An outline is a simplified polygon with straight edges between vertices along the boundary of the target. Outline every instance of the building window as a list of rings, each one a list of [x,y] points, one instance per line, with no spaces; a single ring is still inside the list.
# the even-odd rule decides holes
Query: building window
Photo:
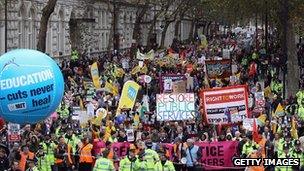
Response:
[[[65,49],[65,23],[64,14],[62,10],[59,13],[59,26],[58,30],[59,30],[57,39],[58,41],[57,45],[58,47],[59,52],[64,53]]]
[[[34,22],[36,22],[35,13],[34,9],[31,9],[30,12],[29,21],[29,25],[28,42],[29,48],[34,49],[36,49],[36,31],[35,27],[36,23]]]
[[[24,5],[22,5],[19,11],[18,15],[19,19],[18,23],[19,37],[18,36],[19,40],[19,48],[25,48],[25,33],[26,35],[25,26],[25,21],[26,13]]]
[[[100,50],[104,50],[104,33],[101,33],[100,41],[100,45],[98,46],[100,46]]]

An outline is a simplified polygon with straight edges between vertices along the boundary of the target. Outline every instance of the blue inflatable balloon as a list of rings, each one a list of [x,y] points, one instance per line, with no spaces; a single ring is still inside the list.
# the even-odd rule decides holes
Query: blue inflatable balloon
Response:
[[[55,61],[44,53],[34,50],[20,49],[8,52],[0,57],[0,116],[4,118],[7,121],[20,124],[36,123],[45,119],[55,111],[59,105],[62,99],[64,91],[64,80],[61,71]]]
[[[124,122],[126,118],[126,116],[122,114],[121,114],[117,116],[115,120],[117,124],[120,124]]]

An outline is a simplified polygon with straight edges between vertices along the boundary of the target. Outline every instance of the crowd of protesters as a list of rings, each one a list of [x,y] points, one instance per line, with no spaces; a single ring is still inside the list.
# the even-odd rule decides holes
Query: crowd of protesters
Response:
[[[265,43],[260,37],[258,42],[254,40],[255,35],[231,33],[224,35],[215,35],[208,37],[207,46],[201,47],[201,39],[188,44],[183,44],[175,40],[169,49],[157,54],[155,58],[160,58],[170,53],[179,54],[180,63],[160,64],[151,59],[143,61],[143,67],[136,72],[133,68],[139,64],[136,55],[137,48],[142,53],[146,53],[151,49],[146,49],[139,46],[124,53],[115,52],[99,58],[78,57],[75,52],[75,59],[63,61],[60,65],[65,81],[65,96],[57,112],[58,116],[36,124],[24,126],[21,131],[21,141],[10,143],[7,136],[7,123],[2,120],[0,127],[2,145],[0,149],[0,170],[21,171],[67,171],[71,170],[88,171],[108,171],[112,170],[131,171],[149,171],[200,170],[204,169],[204,163],[199,162],[202,156],[201,151],[195,142],[225,141],[239,141],[235,157],[252,158],[300,158],[301,162],[299,167],[247,167],[248,170],[303,170],[304,164],[304,126],[304,90],[300,89],[296,95],[283,99],[282,71],[284,69],[281,58],[280,46],[270,41],[266,52]],[[198,94],[200,90],[207,88],[222,87],[233,85],[247,85],[249,92],[270,89],[270,95],[265,98],[265,107],[261,113],[250,112],[249,116],[257,118],[264,115],[263,123],[258,125],[258,138],[253,131],[246,130],[241,123],[230,125],[208,125],[204,120],[203,114],[199,112],[200,107],[200,99],[196,96],[197,117],[193,120],[162,122],[156,120],[156,96],[161,90],[159,77],[165,74],[185,74],[187,78],[187,92]],[[206,79],[205,60],[216,57],[222,57],[222,49],[229,49],[231,62],[238,67],[232,75],[236,78],[233,82],[228,79]],[[127,80],[132,80],[141,85],[134,108],[119,111],[125,117],[116,117],[118,103],[123,85]],[[97,61],[102,88],[107,82],[118,88],[118,93],[100,90],[94,90],[91,100],[87,98],[89,92],[84,83],[91,79],[90,66]],[[106,117],[97,123],[91,119],[84,124],[73,118],[75,107],[83,108],[94,103],[95,110],[102,108],[106,109]],[[131,144],[126,156],[118,157],[111,148],[111,143],[128,141],[128,129],[134,130],[134,139],[128,142]],[[169,143],[174,144],[174,152],[173,157],[169,157],[166,151],[160,144]],[[149,75],[152,79],[149,84],[143,83],[139,79],[141,75]],[[250,109],[254,109],[254,94],[250,93],[249,105]],[[277,115],[273,112],[282,104],[284,111],[282,115]],[[299,61],[303,60],[303,48],[299,45]],[[190,72],[186,69],[190,64],[193,68]],[[234,168],[227,168],[223,170],[231,170]],[[135,123],[138,116],[139,123]],[[259,84],[262,80],[263,85]]]

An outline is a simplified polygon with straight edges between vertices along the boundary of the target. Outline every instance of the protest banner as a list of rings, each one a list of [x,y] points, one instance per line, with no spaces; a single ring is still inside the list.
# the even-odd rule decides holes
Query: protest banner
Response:
[[[231,66],[231,60],[229,59],[222,59],[220,60],[208,60],[204,63],[206,63],[206,67],[207,73],[209,78],[213,79],[218,78],[228,78],[230,77],[232,73]]]
[[[8,136],[8,141],[11,142],[17,142],[21,140],[20,131],[20,124],[9,123],[8,126],[7,132]]]
[[[118,142],[116,143],[112,143],[111,148],[116,156],[117,158],[121,158],[127,155],[127,152],[130,146],[131,145],[127,142],[122,142],[118,143]]]
[[[237,150],[238,142],[236,141],[225,141],[221,142],[198,142],[194,143],[201,149],[202,158],[201,156],[201,161],[198,162],[202,164],[214,167],[231,167],[233,166],[232,159]],[[174,144],[164,143],[165,144],[161,144],[165,151],[167,151],[169,156],[169,159],[172,160],[174,159]]]
[[[255,105],[254,112],[260,113],[264,111],[265,103],[265,101],[264,92],[256,92],[255,95]]]
[[[125,108],[126,109],[132,109],[134,106],[138,91],[140,87],[136,82],[132,81],[128,81],[124,84],[121,96],[119,102],[117,111],[117,115],[119,113],[121,109]]]
[[[98,67],[96,62],[92,64],[90,69],[91,71],[91,75],[95,88],[98,89],[102,87],[100,87],[99,74]]]
[[[230,87],[211,89],[202,90],[200,93],[201,104],[204,110],[204,116],[206,117],[207,123],[212,124],[225,124],[239,122],[243,120],[244,118],[248,117],[248,95],[247,91],[246,86],[230,86]],[[233,113],[233,117],[232,119],[231,113]],[[229,110],[227,113],[227,108]]]
[[[175,82],[182,81],[186,81],[186,79],[185,75],[164,75],[160,77],[161,79],[160,81],[161,93],[172,93],[173,91],[173,85]]]
[[[156,106],[157,112],[157,120],[160,121],[169,121],[186,120],[193,119],[195,116],[195,101],[194,94],[190,93],[181,93],[177,94],[157,94],[156,96],[156,100],[157,108]]]
[[[202,156],[200,161],[198,162],[204,165],[208,165],[210,167],[231,167],[233,166],[232,159],[237,150],[238,142],[236,141],[224,141],[220,142],[197,142],[194,144],[200,147]],[[130,143],[126,142],[115,142],[117,143],[112,143],[111,147],[114,153],[116,154],[117,158],[121,158],[127,155],[127,152],[130,147]],[[169,159],[172,161],[174,158],[174,144],[166,143],[161,143],[160,145],[166,152],[169,156]]]
[[[211,166],[232,167],[233,165],[232,159],[236,153],[237,149],[238,143],[237,141],[224,141],[220,142],[196,142],[195,145],[199,146],[201,150],[202,157],[200,163],[204,165]]]

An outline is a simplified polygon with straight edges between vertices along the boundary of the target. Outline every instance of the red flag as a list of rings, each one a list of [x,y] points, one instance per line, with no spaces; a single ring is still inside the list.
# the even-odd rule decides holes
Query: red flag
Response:
[[[257,143],[258,143],[260,138],[259,137],[258,130],[256,122],[256,119],[254,119],[253,126],[253,140]]]

